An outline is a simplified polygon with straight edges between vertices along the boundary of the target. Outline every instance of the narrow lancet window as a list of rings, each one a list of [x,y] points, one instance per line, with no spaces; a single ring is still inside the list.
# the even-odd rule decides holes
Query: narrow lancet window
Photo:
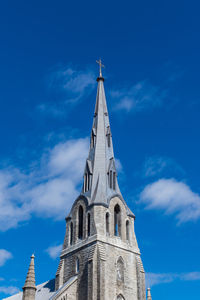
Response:
[[[115,205],[114,212],[114,235],[117,236],[121,236],[121,212],[120,207],[117,203],[117,205]]]
[[[109,214],[107,211],[106,216],[106,235],[109,235]]]
[[[78,212],[78,223],[79,221],[78,228],[78,238],[81,239],[83,238],[83,208],[80,204]]]
[[[73,224],[71,221],[70,226],[70,245],[74,244],[73,243]]]
[[[130,233],[129,230],[130,232],[129,226],[130,228],[129,222],[127,219],[126,224],[126,240],[129,241],[130,239],[130,235],[129,237]]]
[[[88,225],[87,223],[88,227],[88,231],[87,229],[88,233],[88,238],[90,235],[90,225],[91,227],[90,223],[91,223],[90,217],[90,213],[88,213]]]

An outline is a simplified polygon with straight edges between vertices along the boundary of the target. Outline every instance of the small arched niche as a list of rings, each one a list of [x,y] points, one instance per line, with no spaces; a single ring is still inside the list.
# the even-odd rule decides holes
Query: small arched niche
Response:
[[[123,257],[119,257],[117,261],[117,283],[124,283],[124,262],[122,258]]]

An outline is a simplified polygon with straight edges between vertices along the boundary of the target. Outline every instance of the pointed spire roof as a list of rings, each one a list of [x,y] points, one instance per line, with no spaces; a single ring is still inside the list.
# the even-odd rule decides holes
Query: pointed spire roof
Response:
[[[110,199],[116,196],[120,197],[126,206],[126,204],[121,194],[118,183],[116,165],[114,155],[112,137],[107,106],[105,93],[104,88],[104,78],[102,74],[102,64],[101,60],[97,61],[100,66],[99,76],[97,79],[98,84],[97,88],[97,92],[95,110],[91,134],[90,146],[88,158],[86,161],[86,165],[84,173],[84,180],[82,192],[81,194],[87,197],[89,204],[102,204],[108,206]],[[134,216],[132,212],[127,208],[129,215]]]
[[[147,300],[152,300],[151,293],[151,289],[149,287],[147,290]]]
[[[32,253],[31,260],[28,271],[25,283],[23,289],[24,291],[27,288],[32,288],[36,290],[35,279],[35,270],[34,261],[35,257]]]

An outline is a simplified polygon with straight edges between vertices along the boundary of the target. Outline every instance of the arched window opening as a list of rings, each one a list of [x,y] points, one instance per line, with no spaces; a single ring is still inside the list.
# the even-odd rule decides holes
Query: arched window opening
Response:
[[[107,211],[106,216],[106,234],[109,235],[109,214]]]
[[[78,238],[81,239],[83,238],[83,208],[80,204],[78,212],[78,223],[79,221],[78,228]]]
[[[117,282],[119,283],[123,283],[124,281],[124,263],[122,257],[120,257],[117,262]]]
[[[87,229],[88,233],[88,238],[90,235],[90,225],[91,227],[90,223],[91,223],[90,217],[90,213],[88,213],[88,224],[87,222],[88,228],[87,227],[88,231]]]
[[[87,192],[90,188],[90,184],[91,176],[88,171],[86,174],[85,172],[84,179],[84,192]]]
[[[114,232],[115,236],[121,236],[121,212],[120,207],[117,203],[117,205],[115,205],[114,212]]]
[[[79,273],[80,265],[79,258],[76,258],[76,273]]]
[[[129,226],[129,222],[127,219],[126,224],[126,240],[129,241],[130,239],[130,235],[129,237],[130,233],[129,231],[131,230],[129,230],[130,224]]]
[[[73,224],[71,221],[70,226],[70,245],[72,245],[73,241]]]
[[[89,170],[89,168],[86,168],[84,176],[84,192],[90,191],[89,190],[91,185],[91,181],[92,177],[91,175],[92,175]]]

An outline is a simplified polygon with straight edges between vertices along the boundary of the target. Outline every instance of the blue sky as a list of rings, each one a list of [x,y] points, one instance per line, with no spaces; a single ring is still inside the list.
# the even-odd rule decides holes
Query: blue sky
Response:
[[[80,190],[84,161],[88,152],[88,140],[92,123],[96,92],[96,79],[98,68],[95,62],[100,56],[105,64],[105,86],[114,143],[115,156],[119,159],[118,164],[120,186],[124,197],[136,216],[135,229],[149,283],[152,287],[152,300],[198,299],[200,283],[199,235],[200,227],[200,188],[199,184],[200,154],[200,94],[199,90],[200,46],[199,36],[200,32],[199,7],[198,1],[100,1],[7,1],[0,4],[0,207],[0,298],[15,292],[23,286],[29,262],[30,255],[34,252],[36,256],[36,279],[38,284],[54,277],[58,263],[58,255],[65,233],[65,217]]]

